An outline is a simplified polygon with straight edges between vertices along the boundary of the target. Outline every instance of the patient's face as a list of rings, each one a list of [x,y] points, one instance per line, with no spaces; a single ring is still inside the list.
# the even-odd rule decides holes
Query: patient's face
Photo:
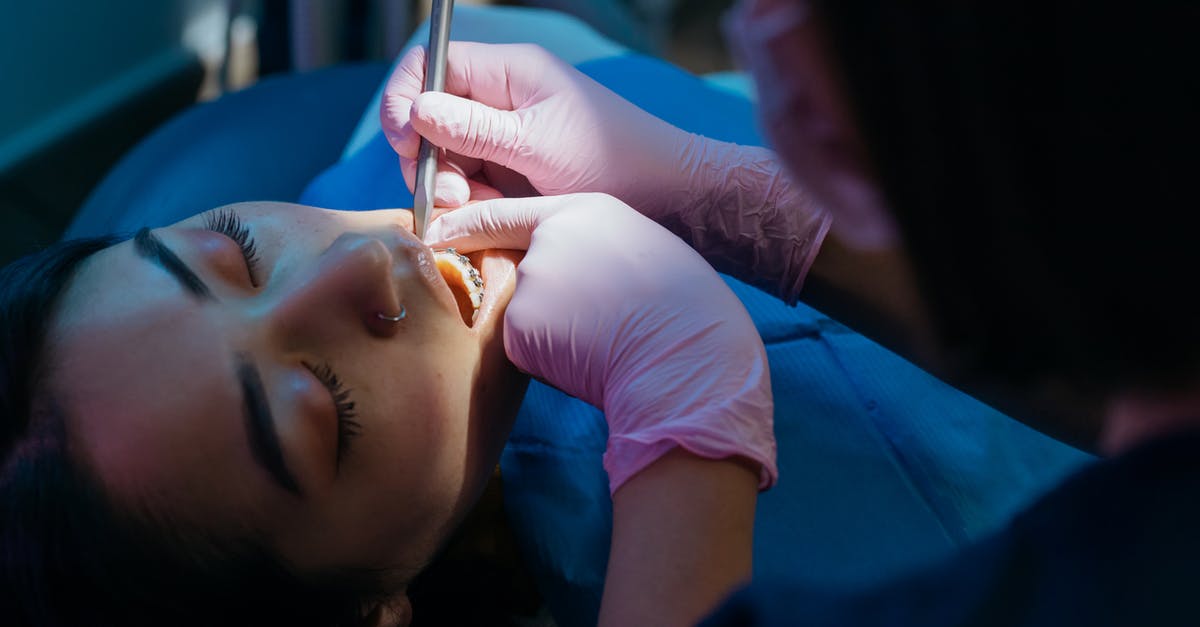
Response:
[[[89,465],[118,503],[147,508],[153,515],[210,532],[263,538],[298,568],[412,566],[419,562],[471,505],[496,462],[525,383],[504,357],[500,323],[515,277],[512,252],[477,260],[486,283],[485,303],[472,327],[464,322],[427,249],[410,234],[411,214],[402,210],[351,213],[274,203],[248,203],[201,215],[151,232],[162,248],[147,240],[123,242],[92,257],[74,278],[51,332],[51,392],[64,403],[75,454]],[[249,266],[238,236],[254,240],[254,259]],[[396,315],[403,307],[407,316],[399,322],[382,321],[377,314]]]

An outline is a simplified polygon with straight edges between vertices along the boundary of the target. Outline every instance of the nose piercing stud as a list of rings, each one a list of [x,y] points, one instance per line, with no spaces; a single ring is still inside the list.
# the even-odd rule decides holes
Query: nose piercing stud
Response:
[[[400,307],[400,311],[397,315],[393,316],[386,315],[382,313],[377,313],[377,317],[382,320],[394,323],[397,323],[406,318],[406,309],[402,304]]]

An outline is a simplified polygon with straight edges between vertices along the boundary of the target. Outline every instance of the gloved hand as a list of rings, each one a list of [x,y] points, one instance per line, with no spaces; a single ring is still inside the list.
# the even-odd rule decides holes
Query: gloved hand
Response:
[[[613,493],[629,478],[677,445],[705,459],[740,456],[760,466],[760,490],[771,486],[776,478],[773,406],[765,349],[750,317],[729,288],[703,259],[676,237],[616,199],[603,194],[490,200],[447,213],[431,224],[425,241],[435,247],[452,246],[464,252],[492,247],[529,250],[519,265],[515,293],[505,315],[503,332],[506,354],[520,369],[603,410],[610,428],[604,463]]]
[[[420,135],[448,151],[437,176],[435,205],[455,208],[493,187],[508,196],[600,191],[617,197],[685,239],[720,270],[757,284],[766,284],[788,302],[793,302],[829,225],[829,217],[793,185],[770,150],[721,142],[683,131],[643,111],[539,47],[531,45],[494,45],[451,41],[447,58],[446,93],[423,93],[425,48],[414,48],[405,55],[388,82],[381,107],[381,123],[390,144],[399,155],[406,182],[413,187]]]
[[[448,160],[452,166],[439,180],[435,198],[443,206],[458,207],[468,201],[466,178],[477,178],[511,196],[521,192],[551,195],[584,191],[603,191],[641,205],[660,201],[658,187],[677,183],[677,157],[694,138],[687,133],[648,114],[534,44],[492,45],[469,42],[451,42],[448,50],[445,93],[423,93],[425,47],[414,47],[403,57],[388,82],[381,107],[381,122],[386,138],[399,155],[407,183],[413,185],[420,134],[451,153]]]

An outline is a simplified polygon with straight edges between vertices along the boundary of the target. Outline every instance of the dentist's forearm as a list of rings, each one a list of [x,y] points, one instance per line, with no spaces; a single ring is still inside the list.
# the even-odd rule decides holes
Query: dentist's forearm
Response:
[[[692,625],[708,614],[731,592],[751,578],[754,515],[758,480],[756,471],[734,459],[707,460],[676,448],[634,476],[613,495],[613,538],[599,620],[601,627],[651,625],[665,627]]]

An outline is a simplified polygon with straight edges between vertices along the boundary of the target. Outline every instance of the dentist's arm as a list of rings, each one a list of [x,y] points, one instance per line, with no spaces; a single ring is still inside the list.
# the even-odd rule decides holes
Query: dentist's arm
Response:
[[[776,478],[773,406],[765,349],[745,309],[713,269],[679,239],[616,199],[600,193],[565,196],[491,200],[447,213],[431,225],[427,242],[467,250],[482,248],[529,249],[518,269],[517,288],[506,312],[503,331],[506,353],[519,368],[603,410],[610,429],[604,461],[613,494],[613,543],[601,612],[604,625],[681,625],[694,623],[749,576],[756,491],[769,487]]]
[[[694,625],[714,608],[732,589],[750,581],[757,477],[753,469],[733,461],[716,461],[699,458],[676,449],[638,473],[613,495],[613,534],[599,625]]]

